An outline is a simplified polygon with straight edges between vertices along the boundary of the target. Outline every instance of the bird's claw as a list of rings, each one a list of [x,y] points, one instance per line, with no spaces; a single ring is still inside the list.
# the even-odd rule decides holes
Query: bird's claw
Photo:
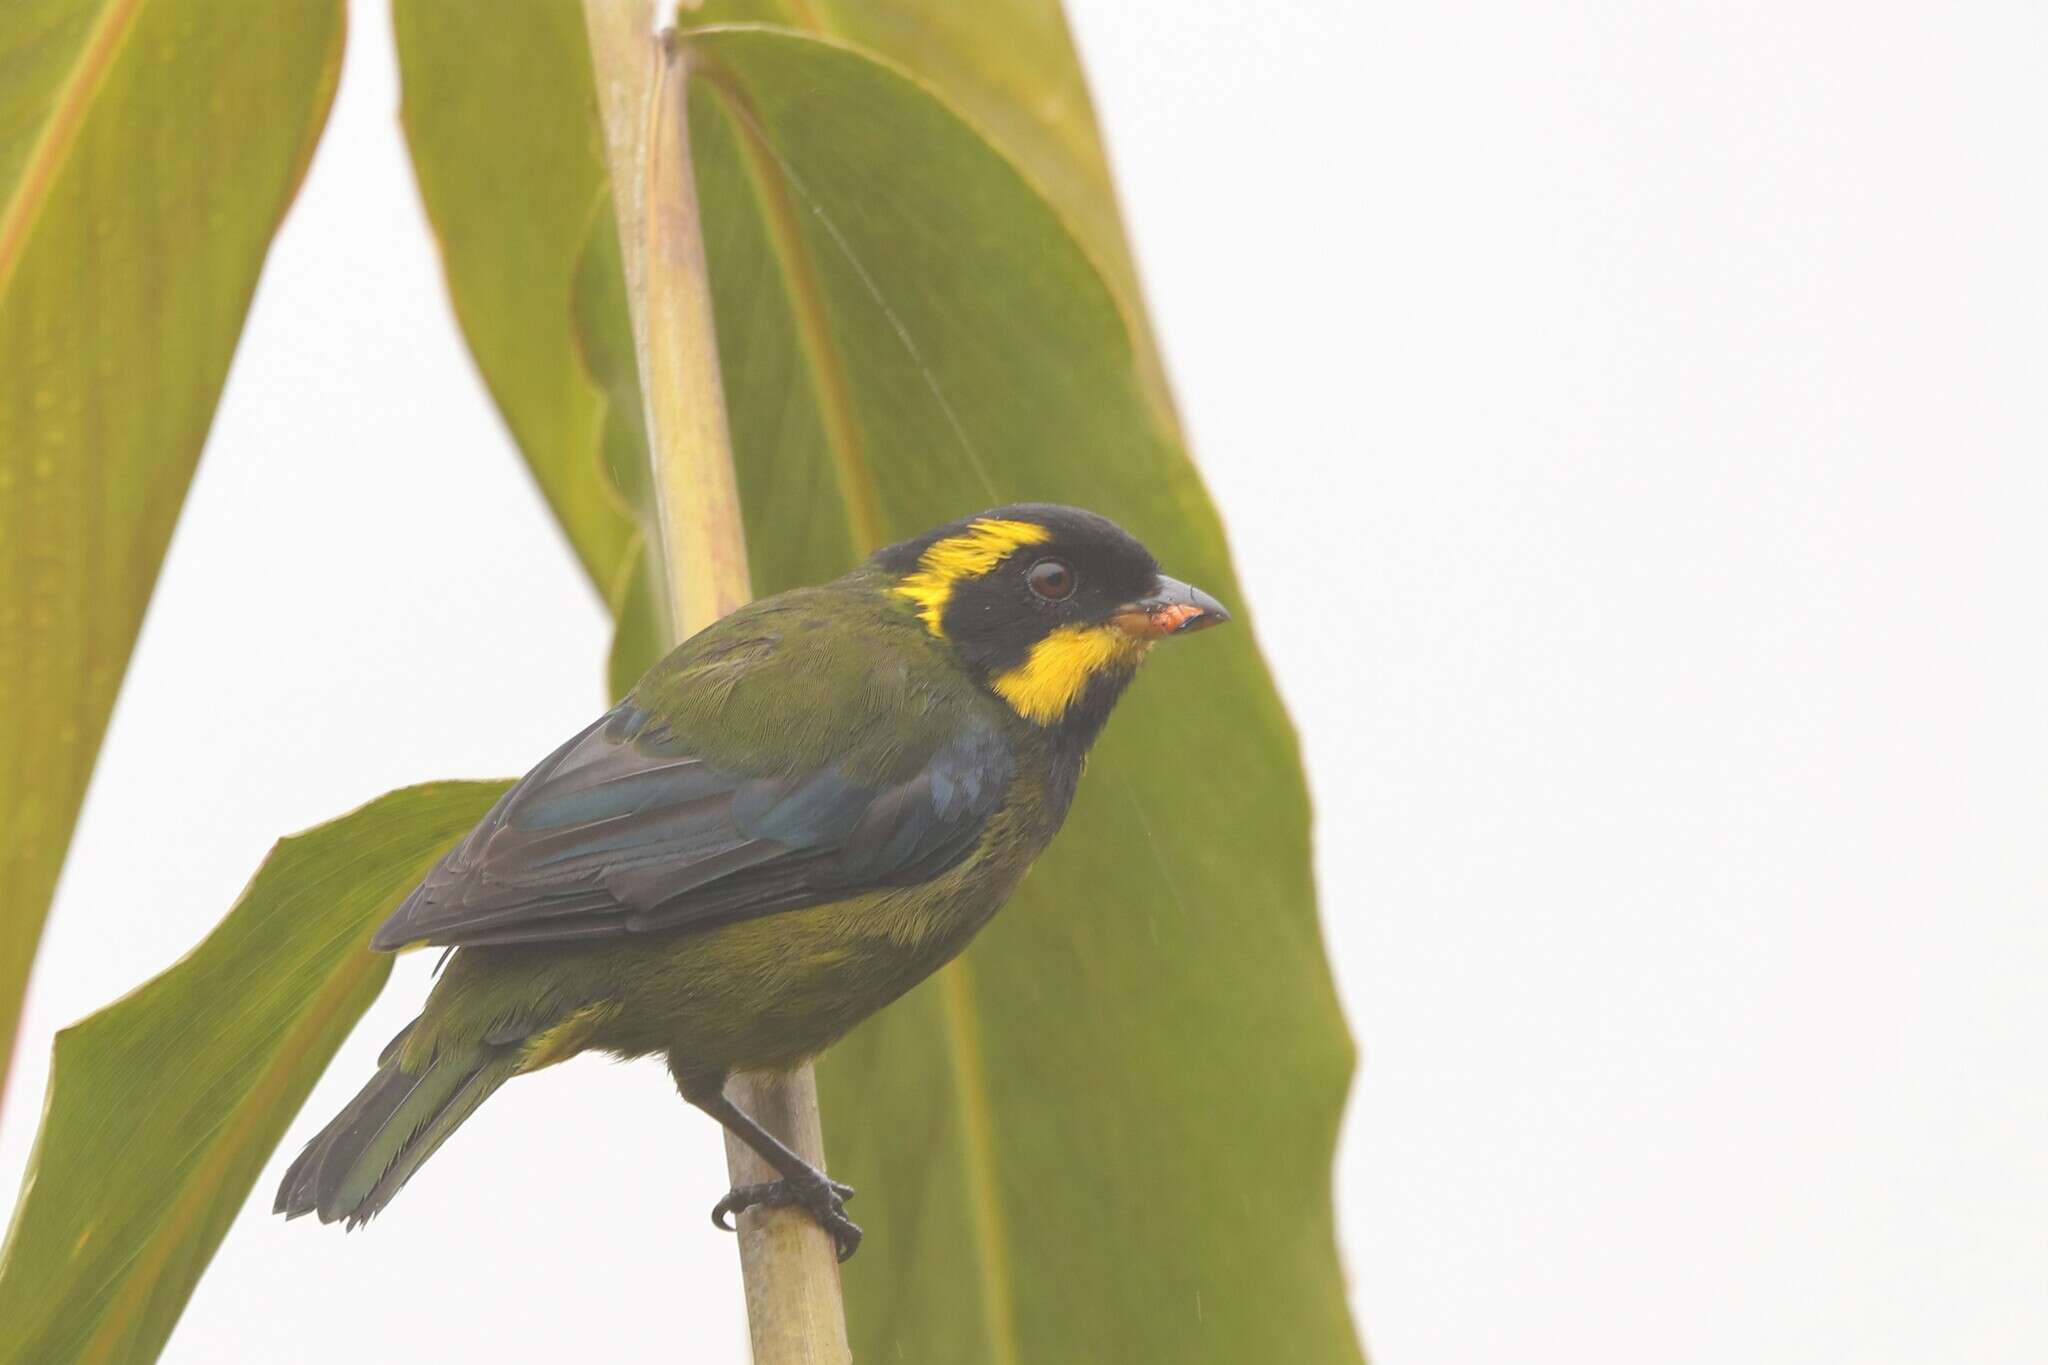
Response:
[[[712,1222],[724,1231],[736,1231],[736,1225],[726,1220],[752,1207],[795,1207],[803,1209],[834,1238],[839,1262],[851,1258],[863,1237],[862,1229],[845,1215],[844,1204],[856,1194],[853,1188],[820,1175],[816,1183],[785,1179],[734,1187],[712,1208]]]

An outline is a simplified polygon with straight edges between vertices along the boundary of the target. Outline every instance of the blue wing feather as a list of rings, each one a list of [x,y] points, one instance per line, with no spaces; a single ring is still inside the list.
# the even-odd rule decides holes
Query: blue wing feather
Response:
[[[1015,764],[1007,740],[993,728],[970,724],[942,744],[905,780],[881,786],[855,782],[834,766],[783,778],[729,773],[652,737],[647,715],[628,702],[566,743],[513,788],[386,921],[371,942],[382,951],[419,943],[461,946],[556,941],[700,928],[846,898],[867,888],[914,883],[938,875],[967,853],[1008,790]]]

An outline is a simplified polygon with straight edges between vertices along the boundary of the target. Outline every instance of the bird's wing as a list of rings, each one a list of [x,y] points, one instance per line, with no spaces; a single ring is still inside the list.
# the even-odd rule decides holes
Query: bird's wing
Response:
[[[899,776],[874,782],[854,781],[834,763],[772,777],[751,777],[720,768],[682,747],[629,700],[571,740],[507,792],[473,832],[451,851],[376,933],[372,946],[384,951],[419,943],[468,946],[572,940],[707,927],[846,898],[865,890],[927,880],[963,857],[1002,799],[1014,770],[1009,744],[996,729],[970,723],[898,767]]]

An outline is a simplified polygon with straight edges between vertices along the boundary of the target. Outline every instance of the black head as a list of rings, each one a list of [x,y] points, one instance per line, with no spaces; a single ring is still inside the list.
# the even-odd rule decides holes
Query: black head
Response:
[[[1209,595],[1162,574],[1144,545],[1106,518],[1077,508],[1048,504],[1014,504],[977,514],[877,552],[873,561],[892,577],[891,592],[911,604],[933,634],[949,642],[965,665],[1021,715],[1041,725],[1083,726],[1091,738],[1152,644],[1167,635],[1186,633],[1228,620],[1228,613]]]

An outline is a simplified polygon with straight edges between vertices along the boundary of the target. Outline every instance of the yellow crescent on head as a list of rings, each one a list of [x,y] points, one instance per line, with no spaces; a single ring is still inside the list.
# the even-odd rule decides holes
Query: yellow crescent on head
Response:
[[[936,541],[921,554],[917,569],[903,578],[891,591],[911,601],[933,635],[944,638],[943,615],[956,583],[985,575],[1020,547],[1046,542],[1052,532],[1037,523],[1011,520],[981,519],[971,523],[965,532]]]

